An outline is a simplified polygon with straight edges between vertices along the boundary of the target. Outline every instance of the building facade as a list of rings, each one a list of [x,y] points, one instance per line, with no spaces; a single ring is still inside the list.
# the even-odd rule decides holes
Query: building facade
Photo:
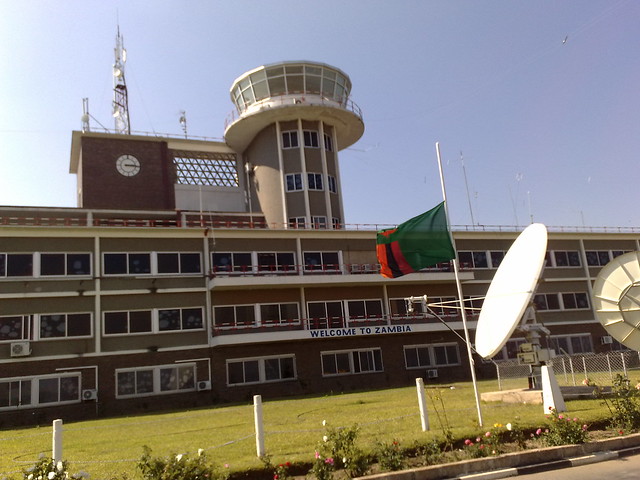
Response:
[[[236,79],[230,91],[236,110],[227,123],[224,142],[86,131],[72,133],[70,170],[78,179],[78,208],[0,207],[0,426],[49,422],[53,418],[75,419],[249,400],[256,394],[272,397],[412,385],[418,375],[434,382],[450,382],[470,377],[465,345],[451,330],[463,333],[459,311],[449,307],[457,296],[452,266],[447,263],[396,279],[379,276],[375,250],[375,232],[345,225],[338,152],[356,142],[365,130],[361,112],[350,99],[351,81],[340,69],[312,62],[287,62],[257,68]],[[534,299],[538,318],[552,333],[543,341],[562,354],[589,353],[618,348],[595,318],[590,299],[593,282],[601,267],[619,254],[640,249],[638,232],[566,232],[550,231],[546,268]],[[503,256],[517,236],[516,229],[453,231],[457,248],[472,334],[481,300]],[[433,310],[407,312],[406,297],[427,295]],[[495,360],[515,358],[520,338],[516,332]],[[495,376],[495,367],[476,358],[479,377]]]

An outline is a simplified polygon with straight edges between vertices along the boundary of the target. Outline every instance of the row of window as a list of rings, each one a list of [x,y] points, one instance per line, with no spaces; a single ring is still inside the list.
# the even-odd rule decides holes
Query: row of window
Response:
[[[484,269],[498,268],[505,254],[505,251],[459,251],[458,254],[460,265],[465,268]],[[577,267],[582,266],[580,251],[564,251],[554,250],[546,252],[545,263],[546,268]],[[620,250],[608,250],[598,251],[586,250],[585,254],[588,266],[604,266],[614,258],[628,252]]]
[[[289,149],[300,147],[299,140],[298,130],[282,131],[282,149]],[[307,148],[319,148],[319,136],[318,131],[312,130],[303,130],[303,146]],[[323,136],[323,146],[326,151],[333,151],[332,139],[329,135],[325,134]]]
[[[323,180],[324,176],[322,173],[307,172],[306,177],[306,185],[303,180],[305,176],[301,173],[293,173],[285,175],[285,188],[287,192],[302,191],[306,189],[312,191],[323,191],[325,188]],[[330,193],[337,193],[337,186],[336,177],[329,175],[327,175],[326,187]]]
[[[178,308],[104,312],[104,335],[111,335],[139,333],[155,333],[172,332],[204,329],[203,310],[200,306],[192,308]],[[74,337],[92,337],[92,313],[61,313],[59,314],[48,314],[0,316],[0,341],[37,340],[43,340]]]
[[[201,254],[197,252],[116,252],[103,254],[103,275],[192,275],[203,274]],[[90,276],[92,272],[92,253],[54,253],[36,252],[34,253],[0,253],[0,277],[33,277]],[[215,272],[228,272],[257,273],[266,271],[287,272],[297,271],[294,252],[225,252],[212,254],[212,264]],[[504,257],[505,251],[461,251],[457,253],[462,268],[484,269],[497,268]],[[340,271],[339,252],[303,252],[303,262],[305,271],[317,270]],[[579,251],[552,251],[547,253],[546,267],[581,267]],[[587,251],[586,255],[588,266],[603,266],[625,251]],[[314,215],[311,219],[311,228],[327,229],[327,217]],[[292,228],[308,228],[306,217],[291,217],[288,222]],[[317,176],[314,185],[322,189],[321,174],[307,174],[311,176]],[[331,218],[334,228],[340,228],[339,218]],[[332,183],[332,177],[328,177],[330,190]]]
[[[552,335],[549,339],[549,348],[553,349],[559,355],[573,355],[590,353],[594,352],[591,335],[589,334],[571,334],[569,335]],[[501,350],[491,359],[495,361],[506,360],[513,360],[517,359],[518,349],[520,345],[527,341],[523,338],[513,338],[508,340]],[[626,348],[620,345],[621,350]]]
[[[50,253],[36,252],[34,253],[0,253],[0,277],[33,277],[88,276],[92,275],[92,253]],[[174,274],[202,274],[201,254],[194,252],[177,253],[173,252],[137,252],[133,253],[103,253],[103,271],[105,275]]]
[[[566,292],[562,293],[535,294],[533,301],[535,306],[538,311],[569,310],[576,310],[589,309],[590,305],[588,295],[586,292]]]
[[[81,378],[79,373],[60,374],[0,380],[0,409],[23,407],[35,407],[74,403],[81,401]],[[125,398],[195,391],[197,375],[195,362],[121,369],[116,369],[116,398]],[[285,355],[226,360],[227,385],[232,386],[293,380],[297,378],[296,357],[292,354]],[[321,352],[322,375],[326,377],[355,374],[383,372],[382,350],[378,348]],[[404,347],[405,367],[411,369],[460,365],[460,358],[457,344],[412,345]]]

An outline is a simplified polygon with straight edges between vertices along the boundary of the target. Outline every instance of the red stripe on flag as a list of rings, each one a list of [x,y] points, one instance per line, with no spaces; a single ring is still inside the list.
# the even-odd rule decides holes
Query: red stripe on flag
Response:
[[[390,245],[396,262],[400,270],[403,274],[407,274],[412,273],[415,271],[408,263],[405,258],[402,252],[398,241],[393,241]]]
[[[390,278],[394,278],[391,270],[389,267],[386,251],[386,244],[377,244],[376,247],[378,262],[380,263],[381,267],[380,273],[385,277]]]

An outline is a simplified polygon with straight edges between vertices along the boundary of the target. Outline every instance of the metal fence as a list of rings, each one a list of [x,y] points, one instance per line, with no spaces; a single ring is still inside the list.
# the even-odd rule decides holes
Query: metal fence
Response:
[[[632,351],[622,351],[620,352],[610,352],[605,354],[569,355],[557,356],[546,363],[552,367],[559,386],[576,386],[585,385],[588,378],[588,384],[596,384],[602,386],[611,386],[614,378],[618,374],[628,377],[632,383],[640,383],[640,352]],[[531,365],[521,364],[516,361],[496,362],[499,390],[527,387],[527,379],[533,374]]]

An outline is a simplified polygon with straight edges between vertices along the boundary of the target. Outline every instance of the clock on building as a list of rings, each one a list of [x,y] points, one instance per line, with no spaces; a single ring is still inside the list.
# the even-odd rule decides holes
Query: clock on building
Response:
[[[116,167],[118,172],[124,176],[134,176],[139,173],[140,169],[140,163],[138,159],[134,156],[129,154],[125,154],[117,158],[116,163]]]

